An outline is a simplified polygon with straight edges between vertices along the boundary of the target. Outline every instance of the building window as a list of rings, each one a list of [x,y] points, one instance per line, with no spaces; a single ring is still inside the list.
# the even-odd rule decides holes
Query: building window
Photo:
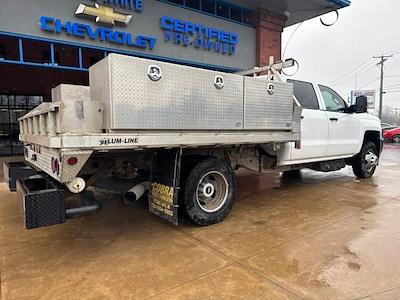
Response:
[[[57,45],[58,44],[54,45],[55,57],[55,63],[61,66],[74,67],[79,67],[79,55],[78,48],[72,46],[59,44]]]
[[[225,18],[229,18],[229,12],[230,8],[227,4],[223,3],[217,3],[217,10],[216,12],[217,16],[223,17]]]
[[[184,4],[184,1],[182,0],[170,0],[170,2],[175,4],[182,5]]]
[[[215,14],[215,2],[212,0],[202,0],[202,11],[212,14]]]
[[[159,0],[162,2],[169,3],[177,5],[217,16],[221,18],[227,19],[236,22],[246,24],[250,24],[247,17],[251,10],[220,0]]]
[[[24,61],[33,63],[44,64],[50,64],[51,62],[51,48],[50,44],[46,42],[27,39],[28,40],[24,40],[23,49],[23,53]]]
[[[43,100],[42,96],[9,95],[0,95],[0,156],[21,155],[23,154],[23,147],[19,139],[19,130],[18,119],[40,104]]]
[[[86,48],[82,48],[82,60],[83,68],[87,69],[105,57],[104,51],[93,49]]]
[[[50,64],[51,62],[51,54],[50,50],[43,50],[42,53],[42,62],[45,64]]]
[[[0,60],[18,61],[19,59],[19,52],[18,39],[12,37],[8,37],[0,35]]]
[[[231,7],[230,10],[230,18],[235,21],[240,22],[242,22],[242,10],[239,8],[235,7]]]
[[[5,59],[5,49],[4,45],[0,45],[0,59]]]
[[[250,24],[250,11],[243,11],[243,15],[242,20],[243,23]]]
[[[91,56],[89,60],[90,67],[91,66],[95,64],[101,60],[102,59],[101,57],[97,57]]]
[[[201,6],[200,5],[200,1],[202,0],[185,0],[185,6],[193,9],[200,10]]]

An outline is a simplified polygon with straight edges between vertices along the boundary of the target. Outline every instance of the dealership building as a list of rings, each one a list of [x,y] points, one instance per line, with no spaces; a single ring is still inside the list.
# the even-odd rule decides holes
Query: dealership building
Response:
[[[61,83],[88,85],[88,68],[112,52],[210,69],[231,72],[268,64],[270,55],[278,61],[281,57],[281,36],[283,28],[349,5],[350,0],[230,0],[226,1],[212,0],[71,0],[64,1],[35,0],[0,0],[0,156],[21,154],[21,148],[18,142],[18,130],[17,119],[42,102],[50,100],[50,90]]]

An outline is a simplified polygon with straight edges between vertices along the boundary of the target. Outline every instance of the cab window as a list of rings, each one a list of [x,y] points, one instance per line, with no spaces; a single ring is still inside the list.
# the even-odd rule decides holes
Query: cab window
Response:
[[[325,105],[327,111],[342,112],[346,111],[346,105],[344,100],[333,90],[325,86],[321,85],[319,85],[319,86]]]
[[[287,82],[292,83],[293,85],[293,92],[295,96],[302,106],[304,108],[316,110],[320,109],[319,108],[318,99],[316,93],[312,84],[308,82],[301,81],[288,79]]]

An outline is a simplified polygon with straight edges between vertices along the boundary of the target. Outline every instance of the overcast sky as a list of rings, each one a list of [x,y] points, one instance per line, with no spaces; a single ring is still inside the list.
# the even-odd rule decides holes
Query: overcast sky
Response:
[[[350,7],[339,10],[340,15],[337,23],[330,27],[323,26],[318,18],[304,22],[294,34],[287,47],[285,58],[293,57],[299,62],[300,68],[298,72],[294,77],[313,80],[330,86],[346,98],[354,88],[361,89],[376,89],[378,97],[380,69],[375,65],[377,61],[373,56],[398,52],[385,63],[385,76],[384,85],[388,91],[384,96],[384,105],[400,108],[400,0],[353,0]],[[282,49],[284,49],[290,36],[298,24],[284,29]],[[323,20],[332,20],[333,15],[326,15]],[[357,72],[357,82],[355,79]]]

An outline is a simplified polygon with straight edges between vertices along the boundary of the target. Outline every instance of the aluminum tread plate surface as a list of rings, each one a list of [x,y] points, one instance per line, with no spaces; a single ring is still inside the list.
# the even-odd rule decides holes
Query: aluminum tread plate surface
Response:
[[[243,129],[243,77],[238,75],[224,73],[200,69],[167,63],[119,55],[112,54],[108,56],[109,64],[106,68],[97,68],[96,77],[102,76],[99,72],[109,72],[109,77],[103,74],[105,80],[110,79],[109,87],[110,92],[95,93],[102,97],[108,110],[111,115],[105,128],[114,130],[123,129],[150,129],[173,130],[216,130],[220,129],[231,130]],[[156,65],[161,68],[162,78],[158,81],[153,81],[148,77],[147,72],[150,65]],[[224,88],[218,89],[214,87],[214,78],[218,75],[223,76],[225,83]]]
[[[292,98],[293,88],[292,84],[274,81],[269,81],[262,79],[250,77],[245,77],[244,98],[244,128],[247,130],[292,130],[293,112],[293,100]],[[273,95],[269,95],[267,91],[267,87],[269,83],[273,83],[275,88],[275,92]]]

